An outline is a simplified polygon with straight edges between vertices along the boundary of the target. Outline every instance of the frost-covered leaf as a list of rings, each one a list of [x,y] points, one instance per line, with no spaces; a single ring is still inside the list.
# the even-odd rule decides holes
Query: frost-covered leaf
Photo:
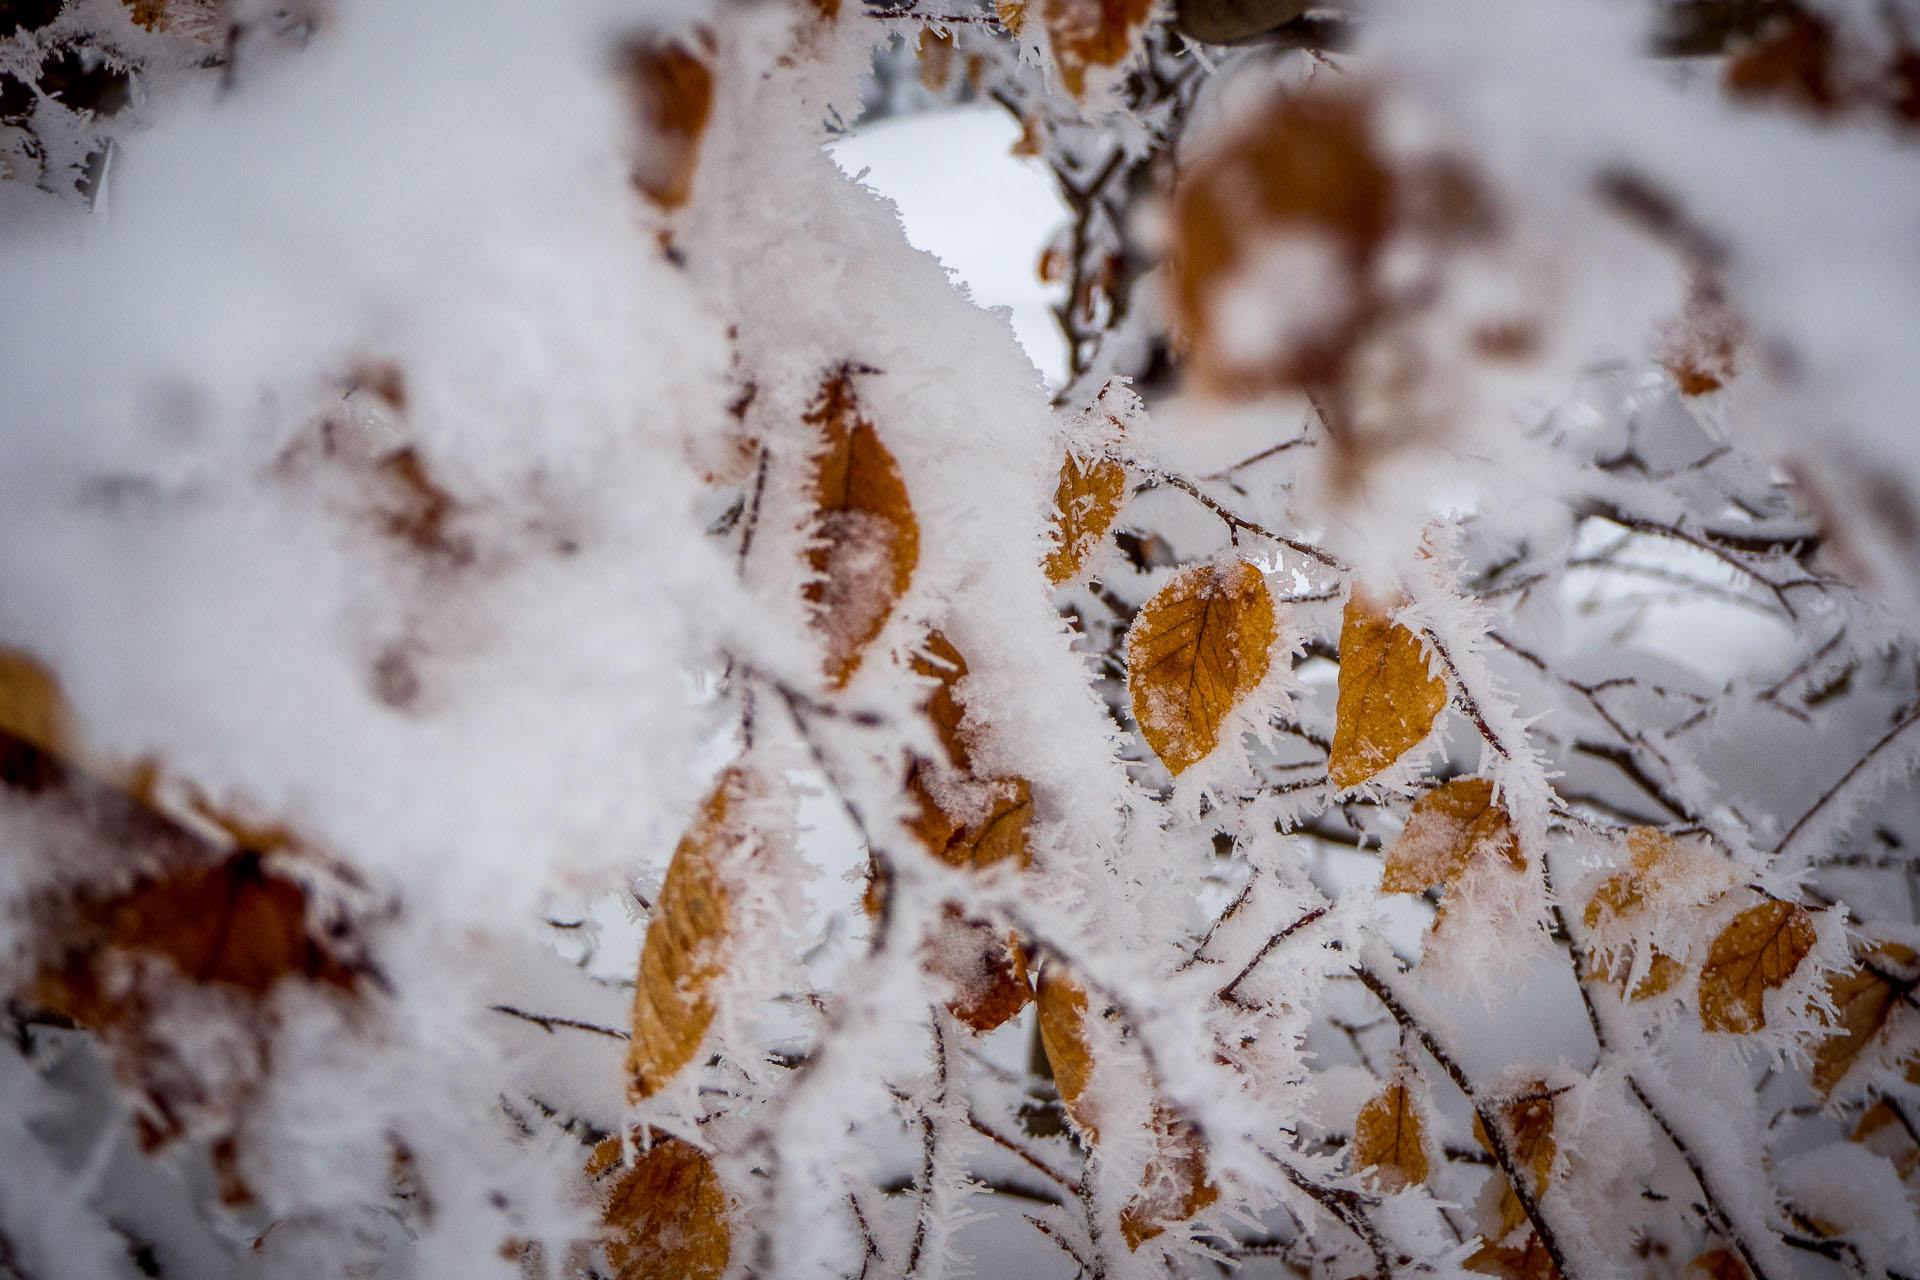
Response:
[[[1363,1105],[1355,1121],[1351,1155],[1353,1166],[1366,1171],[1370,1181],[1382,1190],[1395,1191],[1426,1181],[1429,1173],[1425,1120],[1413,1095],[1404,1079],[1397,1079]]]
[[[1152,12],[1151,0],[1037,0],[1061,83],[1077,99],[1087,93],[1089,70],[1119,67],[1135,49]]]
[[[1883,1097],[1865,1110],[1850,1136],[1850,1141],[1863,1145],[1890,1161],[1899,1177],[1912,1188],[1920,1192],[1920,1142],[1903,1118],[1903,1112]]]
[[[714,1015],[708,988],[726,969],[732,942],[731,897],[720,862],[727,849],[750,835],[740,827],[737,811],[747,785],[746,775],[737,767],[723,774],[674,851],[648,923],[634,995],[628,1065],[630,1098],[638,1101],[661,1091],[697,1053]]]
[[[70,755],[72,734],[71,716],[56,679],[52,672],[31,655],[13,649],[0,649],[0,734],[55,757]]]
[[[1744,1262],[1734,1250],[1724,1248],[1707,1251],[1694,1258],[1688,1265],[1689,1280],[1697,1273],[1700,1280],[1751,1280],[1751,1273]]]
[[[1876,1040],[1902,996],[1913,991],[1916,981],[1911,972],[1920,955],[1900,943],[1886,942],[1870,948],[1852,969],[1829,975],[1827,997],[1836,1013],[1828,1019],[1829,1031],[1813,1048],[1812,1083],[1823,1097],[1830,1095],[1867,1048]]]
[[[1730,882],[1723,860],[1710,859],[1653,827],[1630,828],[1626,840],[1631,866],[1594,887],[1582,916],[1591,936],[1591,958],[1596,974],[1614,981],[1624,993],[1643,945],[1647,952],[1645,968],[1627,996],[1641,1002],[1669,991],[1686,973],[1684,961],[1643,936],[1649,921],[1702,908],[1721,897]]]
[[[1085,1024],[1088,1013],[1088,994],[1057,962],[1042,965],[1036,991],[1039,1036],[1064,1109],[1091,1144],[1098,1142],[1098,1125],[1092,1102],[1086,1095],[1094,1064],[1087,1041]]]
[[[1195,565],[1179,572],[1139,611],[1126,642],[1129,689],[1133,714],[1150,746],[1175,776],[1211,754],[1221,744],[1221,732],[1233,710],[1260,686],[1267,674],[1278,629],[1273,601],[1260,570],[1244,561]]]
[[[603,1228],[602,1246],[614,1280],[717,1280],[726,1271],[732,1252],[726,1193],[707,1154],[679,1138],[655,1134],[649,1148],[624,1165],[621,1139],[607,1138],[596,1147],[585,1168],[601,1197]]]
[[[828,376],[804,419],[820,433],[821,450],[814,460],[811,491],[817,524],[809,561],[813,577],[805,591],[826,648],[826,672],[831,685],[844,686],[861,663],[867,646],[879,635],[899,598],[906,592],[919,556],[919,527],[897,464],[871,423],[859,412],[851,369],[843,367]]]
[[[922,962],[930,974],[948,984],[954,992],[947,1002],[948,1011],[973,1030],[983,1034],[1004,1025],[1034,998],[1023,948],[1012,935],[985,922],[968,919],[957,907],[947,904],[922,945]]]
[[[1667,331],[1659,358],[1684,396],[1694,397],[1720,390],[1731,381],[1738,370],[1739,351],[1745,336],[1745,326],[1716,281],[1704,276],[1694,280],[1683,316]]]
[[[1500,860],[1516,871],[1524,871],[1526,864],[1506,808],[1494,799],[1492,781],[1478,777],[1459,777],[1423,793],[1412,808],[1407,824],[1385,855],[1381,888],[1382,892],[1418,894],[1437,884],[1457,880],[1478,861]]]
[[[1538,1233],[1530,1229],[1521,1245],[1485,1244],[1463,1263],[1467,1269],[1509,1280],[1559,1280],[1560,1274]]]
[[[1144,1169],[1141,1190],[1123,1207],[1119,1215],[1119,1228],[1130,1250],[1165,1232],[1169,1227],[1188,1220],[1218,1199],[1220,1190],[1210,1181],[1204,1142],[1197,1126],[1164,1104],[1155,1103],[1152,1126],[1156,1144],[1155,1153]]]
[[[1330,778],[1341,790],[1356,786],[1384,770],[1426,738],[1447,701],[1446,683],[1431,673],[1420,640],[1405,627],[1391,621],[1387,610],[1355,585],[1345,608],[1340,641],[1340,669],[1335,733],[1328,764]]]
[[[1762,1000],[1766,992],[1780,988],[1790,980],[1813,947],[1816,937],[1810,912],[1795,903],[1770,899],[1741,912],[1714,940],[1699,979],[1699,1014],[1706,1029],[1737,1034],[1763,1029],[1766,1023]]]
[[[1498,1114],[1503,1125],[1508,1152],[1528,1181],[1528,1190],[1536,1200],[1546,1192],[1556,1153],[1554,1130],[1554,1098],[1543,1082],[1500,1107]],[[1505,1175],[1497,1171],[1494,1175],[1499,1192],[1486,1236],[1495,1244],[1504,1241],[1516,1229],[1529,1221],[1524,1207]],[[1475,1138],[1490,1154],[1494,1148],[1478,1113],[1473,1124]]]
[[[1126,469],[1114,459],[1100,458],[1084,462],[1069,453],[1063,462],[1056,491],[1052,527],[1056,542],[1044,565],[1049,582],[1057,587],[1077,578],[1114,523],[1126,496]]]
[[[625,51],[622,69],[626,90],[640,136],[640,146],[633,172],[634,187],[663,210],[673,210],[686,203],[691,194],[698,162],[701,138],[712,109],[714,86],[709,38],[701,35],[690,38],[655,38],[632,42]]]

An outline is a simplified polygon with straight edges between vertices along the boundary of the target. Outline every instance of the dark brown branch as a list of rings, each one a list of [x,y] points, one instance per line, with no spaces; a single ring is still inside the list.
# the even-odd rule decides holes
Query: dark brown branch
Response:
[[[510,1006],[497,1004],[489,1006],[490,1010],[538,1025],[550,1034],[560,1027],[588,1032],[623,1041],[630,1041],[630,1034],[620,1030],[565,1017],[532,1013]]]
[[[1232,979],[1218,990],[1216,994],[1221,1001],[1245,1007],[1245,1003],[1237,996],[1237,988],[1272,951],[1275,947],[1301,929],[1323,918],[1331,908],[1324,904],[1310,910],[1299,918],[1271,936]]]
[[[1286,536],[1234,513],[1202,490],[1193,481],[1174,473],[1136,467],[1152,484],[1164,484],[1192,497],[1232,529],[1243,531],[1287,547],[1337,571],[1348,572],[1349,568],[1343,562],[1317,546]]]
[[[1916,709],[1885,734],[1860,758],[1792,824],[1775,850],[1775,856],[1781,855],[1805,826],[1840,795],[1851,781],[1897,738],[1920,721],[1920,709]]]

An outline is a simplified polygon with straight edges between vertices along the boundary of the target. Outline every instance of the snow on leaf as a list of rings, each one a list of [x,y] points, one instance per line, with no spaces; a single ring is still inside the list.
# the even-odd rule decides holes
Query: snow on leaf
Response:
[[[1546,1192],[1556,1153],[1553,1097],[1543,1082],[1500,1107],[1500,1119],[1506,1130],[1507,1147],[1522,1173],[1528,1176],[1529,1190],[1536,1200]],[[1523,1204],[1503,1174],[1494,1173],[1499,1192],[1486,1235],[1497,1244],[1529,1220]],[[1478,1113],[1473,1121],[1474,1138],[1491,1153],[1493,1148]]]
[[[1829,976],[1827,998],[1836,1014],[1826,1020],[1831,1029],[1813,1048],[1812,1082],[1822,1098],[1830,1096],[1861,1055],[1879,1036],[1900,999],[1914,988],[1915,980],[1896,971],[1902,969],[1910,970],[1920,955],[1899,943],[1887,942],[1870,949],[1852,969]]]
[[[1582,917],[1592,935],[1591,956],[1595,973],[1616,983],[1624,993],[1642,945],[1647,951],[1645,969],[1629,994],[1631,1001],[1643,1001],[1669,991],[1687,971],[1681,960],[1639,934],[1658,906],[1700,908],[1721,897],[1724,888],[1713,883],[1714,874],[1724,870],[1654,827],[1634,827],[1626,835],[1631,867],[1601,882],[1592,892]]]
[[[1708,1251],[1694,1258],[1688,1265],[1688,1273],[1700,1272],[1700,1280],[1751,1280],[1751,1273],[1737,1253],[1730,1249],[1722,1248]]]
[[[1429,671],[1427,658],[1417,637],[1405,627],[1391,621],[1386,610],[1355,585],[1343,615],[1336,725],[1328,766],[1331,779],[1341,790],[1356,786],[1387,768],[1427,736],[1448,699],[1445,683]]]
[[[866,648],[879,634],[900,597],[906,592],[919,556],[919,528],[898,466],[871,423],[859,413],[851,369],[844,366],[828,376],[804,420],[820,432],[822,448],[814,463],[812,495],[817,518],[816,543],[808,555],[813,578],[804,590],[826,648],[826,674],[831,685],[843,687],[860,665]]]
[[[1701,1021],[1708,1030],[1740,1034],[1763,1029],[1766,1023],[1762,1000],[1766,992],[1786,985],[1817,940],[1810,912],[1794,903],[1769,899],[1740,913],[1714,940],[1700,975],[1698,994]]]
[[[1040,12],[1062,84],[1075,99],[1085,98],[1089,68],[1118,68],[1135,49],[1152,13],[1151,0],[1040,0]]]
[[[725,1272],[732,1253],[726,1196],[710,1158],[702,1151],[681,1139],[655,1134],[650,1148],[623,1167],[621,1139],[604,1139],[591,1154],[585,1171],[602,1194],[603,1246],[614,1280],[716,1280]]]
[[[1050,585],[1061,586],[1077,578],[1114,523],[1125,498],[1126,469],[1116,460],[1101,458],[1084,463],[1069,453],[1063,462],[1055,497],[1055,509],[1052,522],[1056,542],[1044,565]]]
[[[1527,866],[1505,807],[1494,800],[1492,781],[1479,777],[1459,777],[1425,793],[1415,802],[1406,826],[1386,854],[1381,887],[1382,892],[1418,894],[1436,884],[1458,880],[1477,861],[1499,859],[1518,872]]]
[[[631,1043],[628,1057],[629,1097],[637,1101],[658,1093],[696,1055],[715,1013],[707,990],[726,968],[731,938],[730,896],[718,862],[723,849],[744,837],[730,811],[742,797],[746,779],[737,767],[723,774],[673,853],[645,935],[632,1009]]]
[[[1900,1178],[1910,1187],[1920,1190],[1920,1141],[1903,1120],[1902,1114],[1887,1098],[1881,1098],[1864,1112],[1848,1140],[1867,1147],[1891,1162]]]
[[[710,116],[714,94],[714,77],[707,60],[689,48],[685,39],[657,38],[631,42],[624,52],[622,73],[631,108],[640,136],[640,150],[633,169],[634,187],[661,209],[671,211],[686,203],[691,194],[699,155],[700,139]]]
[[[1024,952],[1014,937],[983,921],[968,919],[958,907],[947,903],[937,921],[929,927],[922,949],[922,963],[929,974],[951,986],[953,993],[947,1001],[947,1010],[973,1030],[983,1034],[1004,1025],[1034,998]]]
[[[1150,747],[1176,776],[1213,752],[1220,745],[1221,731],[1232,711],[1266,679],[1277,629],[1274,605],[1262,574],[1252,564],[1237,560],[1225,566],[1212,563],[1192,566],[1177,573],[1141,610],[1125,642],[1132,713]]]
[[[1356,1168],[1366,1170],[1368,1180],[1381,1190],[1394,1191],[1426,1181],[1429,1171],[1424,1120],[1405,1080],[1399,1078],[1363,1105],[1355,1121],[1351,1160]]]
[[[1462,1264],[1469,1270],[1500,1277],[1504,1280],[1559,1280],[1560,1273],[1537,1232],[1530,1229],[1523,1243],[1517,1247],[1486,1243]]]
[[[1165,1104],[1155,1102],[1153,1120],[1156,1149],[1144,1170],[1141,1188],[1119,1213],[1119,1228],[1130,1250],[1137,1251],[1141,1244],[1163,1233],[1168,1227],[1188,1220],[1218,1199],[1220,1191],[1209,1180],[1204,1141],[1197,1126]]]

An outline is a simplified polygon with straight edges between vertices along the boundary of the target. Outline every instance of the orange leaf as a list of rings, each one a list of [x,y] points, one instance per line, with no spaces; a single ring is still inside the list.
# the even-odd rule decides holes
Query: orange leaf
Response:
[[[721,852],[744,836],[730,810],[742,798],[746,777],[736,768],[724,774],[675,850],[653,909],[643,945],[632,1013],[632,1035],[628,1059],[629,1097],[637,1102],[658,1092],[692,1059],[704,1039],[714,1013],[707,990],[726,967],[731,931],[729,894],[717,862]]]
[[[1480,777],[1459,777],[1425,793],[1415,803],[1405,827],[1387,853],[1381,887],[1382,892],[1418,894],[1437,883],[1457,881],[1477,860],[1499,858],[1516,871],[1525,871],[1526,863],[1506,809],[1494,801],[1492,781]]]
[[[1810,913],[1796,904],[1769,899],[1740,913],[1714,940],[1699,980],[1699,1012],[1706,1029],[1739,1034],[1765,1027],[1764,994],[1785,985],[1813,947],[1816,936]]]
[[[1543,1082],[1535,1086],[1533,1091],[1504,1105],[1501,1110],[1508,1151],[1522,1173],[1527,1175],[1530,1193],[1537,1201],[1547,1188],[1556,1152],[1556,1143],[1553,1135],[1554,1105]],[[1495,1173],[1503,1185],[1497,1204],[1498,1231],[1487,1231],[1489,1238],[1498,1243],[1528,1220],[1525,1208],[1504,1174]],[[1480,1116],[1476,1112],[1473,1127],[1475,1138],[1491,1154],[1493,1147]]]
[[[1089,1142],[1097,1142],[1098,1136],[1090,1100],[1084,1096],[1094,1066],[1084,1030],[1089,1005],[1086,992],[1064,972],[1060,964],[1050,962],[1041,968],[1036,995],[1039,1034],[1062,1104],[1075,1125],[1086,1135]]]
[[[948,903],[922,949],[922,962],[927,971],[953,987],[953,994],[946,1003],[950,1012],[977,1033],[992,1031],[1014,1017],[1034,997],[1023,950],[1010,935],[985,922],[967,919],[958,907]]]
[[[1404,1080],[1397,1080],[1362,1106],[1355,1123],[1351,1159],[1356,1168],[1367,1170],[1372,1184],[1386,1191],[1396,1191],[1425,1181],[1429,1172],[1424,1121]]]
[[[1446,683],[1431,674],[1419,640],[1410,630],[1396,623],[1355,584],[1343,616],[1335,733],[1329,757],[1329,776],[1339,789],[1351,788],[1378,774],[1427,737],[1447,701]]]
[[[671,210],[683,205],[691,195],[701,136],[711,112],[714,84],[711,66],[677,39],[633,41],[624,51],[622,71],[633,114],[642,138],[632,180],[638,190],[662,209]]]
[[[850,368],[843,367],[828,377],[804,420],[821,432],[822,450],[815,460],[812,490],[817,519],[816,544],[808,556],[814,578],[804,591],[825,644],[827,678],[836,687],[844,686],[862,661],[865,648],[879,635],[899,598],[906,592],[918,559],[919,529],[898,466],[871,424],[858,411]]]
[[[1509,1280],[1560,1280],[1560,1273],[1536,1231],[1530,1230],[1522,1244],[1516,1247],[1493,1244],[1484,1245],[1464,1263],[1467,1269]]]
[[[595,1147],[586,1171],[603,1196],[604,1251],[614,1280],[717,1280],[725,1272],[732,1252],[725,1193],[708,1156],[683,1140],[656,1134],[650,1149],[637,1155],[632,1165],[622,1167],[620,1138],[608,1138]]]
[[[1901,996],[1914,989],[1914,980],[1889,971],[1889,966],[1910,967],[1920,956],[1902,944],[1887,942],[1872,949],[1853,969],[1828,977],[1828,998],[1837,1012],[1837,1022],[1829,1018],[1830,1031],[1813,1049],[1812,1083],[1823,1098],[1828,1097],[1865,1049],[1879,1036]]]
[[[1688,853],[1677,841],[1652,827],[1634,827],[1626,835],[1632,867],[1604,881],[1593,892],[1583,913],[1586,927],[1609,936],[1607,941],[1594,944],[1591,957],[1597,975],[1610,980],[1623,991],[1631,974],[1639,941],[1617,937],[1625,924],[1645,914],[1650,899],[1668,891],[1669,883],[1684,876]],[[1649,943],[1648,966],[1628,997],[1635,1002],[1648,1000],[1671,989],[1687,971],[1679,960]]]
[[[1143,1242],[1163,1233],[1170,1226],[1188,1220],[1218,1199],[1219,1191],[1209,1180],[1204,1142],[1197,1126],[1161,1103],[1155,1103],[1153,1125],[1156,1138],[1156,1151],[1143,1172],[1141,1190],[1122,1208],[1117,1221],[1130,1251],[1136,1251]]]
[[[1200,564],[1180,571],[1140,610],[1127,639],[1128,678],[1133,715],[1150,747],[1176,776],[1217,749],[1227,716],[1266,679],[1277,629],[1274,605],[1261,571],[1243,560],[1226,565]]]
[[[1055,510],[1052,521],[1056,542],[1044,565],[1050,585],[1060,586],[1077,578],[1115,521],[1126,496],[1126,469],[1116,460],[1101,458],[1084,465],[1070,454],[1064,459],[1055,497]]]
[[[1700,1272],[1703,1280],[1751,1280],[1749,1269],[1736,1252],[1723,1248],[1708,1251],[1694,1258],[1688,1265],[1689,1272]]]
[[[1085,94],[1087,70],[1092,67],[1117,67],[1130,55],[1153,10],[1151,0],[1041,0],[1041,14],[1062,84],[1076,100]],[[1017,21],[1009,27],[1017,30]]]

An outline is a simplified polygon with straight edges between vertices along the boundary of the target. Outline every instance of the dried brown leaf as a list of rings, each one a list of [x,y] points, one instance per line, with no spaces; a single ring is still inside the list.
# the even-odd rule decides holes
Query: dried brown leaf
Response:
[[[733,810],[745,786],[745,776],[736,768],[723,775],[677,846],[656,899],[644,941],[634,997],[628,1066],[630,1099],[637,1101],[657,1093],[696,1055],[715,1013],[707,990],[726,969],[731,941],[730,896],[718,862],[723,851],[741,836]]]
[[[1369,1182],[1382,1190],[1395,1191],[1426,1181],[1430,1170],[1426,1152],[1424,1120],[1405,1080],[1396,1080],[1364,1104],[1356,1118],[1352,1146],[1352,1163],[1356,1168],[1366,1170]]]
[[[1089,1010],[1087,993],[1056,962],[1042,966],[1036,992],[1039,1035],[1062,1103],[1068,1114],[1090,1143],[1098,1142],[1098,1131],[1091,1105],[1084,1093],[1091,1077],[1093,1062],[1087,1041],[1085,1023]]]
[[[1865,1111],[1849,1138],[1891,1161],[1900,1179],[1913,1187],[1920,1174],[1920,1141],[1909,1126],[1902,1111],[1886,1098],[1881,1098]]]
[[[1335,733],[1329,757],[1329,776],[1339,789],[1351,788],[1381,772],[1426,738],[1447,701],[1446,683],[1429,672],[1427,658],[1416,635],[1397,623],[1356,584],[1344,610]]]
[[[1019,1013],[1034,996],[1023,950],[1013,936],[983,921],[967,919],[957,906],[948,903],[922,950],[922,962],[929,973],[948,984],[954,992],[947,1002],[947,1010],[977,1033],[993,1031]]]
[[[635,187],[660,208],[671,211],[686,203],[691,194],[698,161],[699,143],[713,106],[714,77],[707,59],[680,40],[656,38],[631,42],[624,51],[621,71],[641,140],[633,175]]]
[[[586,1170],[602,1194],[603,1250],[614,1280],[716,1280],[725,1273],[732,1253],[726,1194],[709,1157],[681,1139],[656,1134],[649,1150],[637,1154],[632,1164],[623,1166],[620,1138],[608,1138],[595,1147]]]
[[[1141,1190],[1122,1208],[1117,1222],[1130,1251],[1136,1251],[1142,1243],[1163,1233],[1168,1227],[1188,1220],[1218,1199],[1219,1191],[1209,1180],[1204,1141],[1197,1126],[1165,1105],[1155,1103],[1153,1123],[1157,1149],[1143,1172]]]
[[[1457,881],[1476,861],[1498,859],[1517,872],[1527,867],[1506,808],[1494,800],[1492,781],[1478,777],[1459,777],[1425,793],[1416,802],[1401,834],[1387,852],[1381,886],[1382,892],[1418,894],[1438,883]]]
[[[1670,880],[1681,875],[1686,853],[1673,838],[1652,827],[1634,827],[1626,835],[1632,867],[1602,882],[1592,893],[1583,914],[1587,929],[1613,933],[1621,923],[1641,916],[1648,909],[1649,899],[1666,891]],[[1679,959],[1649,944],[1650,952],[1646,971],[1627,997],[1636,1002],[1648,1000],[1673,988],[1687,971]],[[1613,982],[1624,993],[1635,962],[1638,941],[1618,941],[1593,947],[1591,958],[1596,974]]]
[[[1176,776],[1217,749],[1227,716],[1259,686],[1268,673],[1277,627],[1274,605],[1261,571],[1243,560],[1226,565],[1200,564],[1178,572],[1140,611],[1127,638],[1128,679],[1133,715],[1150,747]]]
[[[1076,100],[1085,95],[1088,69],[1098,67],[1118,67],[1133,50],[1152,13],[1152,0],[1040,0],[1041,15],[1062,84]],[[1017,30],[1017,21],[1009,29]]]
[[[1869,1045],[1877,1039],[1901,997],[1914,988],[1915,980],[1896,971],[1911,968],[1920,956],[1902,944],[1887,942],[1871,949],[1854,968],[1829,976],[1827,995],[1837,1015],[1828,1019],[1829,1031],[1814,1048],[1812,1082],[1823,1099],[1829,1096]]]
[[[843,687],[860,665],[867,646],[879,635],[899,598],[906,592],[919,556],[919,530],[899,467],[871,424],[858,410],[851,369],[842,367],[827,378],[804,420],[819,431],[822,447],[814,463],[812,494],[816,517],[816,544],[808,555],[813,578],[804,591],[825,644],[827,678],[836,687]]]
[[[1780,988],[1790,980],[1815,943],[1815,931],[1810,912],[1796,904],[1769,899],[1740,913],[1714,940],[1699,979],[1699,1013],[1706,1029],[1737,1034],[1759,1030],[1765,1026],[1764,993]]]
[[[1516,1247],[1493,1244],[1484,1245],[1463,1263],[1467,1269],[1509,1280],[1560,1280],[1560,1273],[1537,1232],[1530,1230],[1522,1244]]]
[[[1522,1096],[1509,1101],[1500,1110],[1508,1151],[1528,1181],[1528,1190],[1536,1200],[1546,1192],[1556,1152],[1553,1099],[1543,1082]],[[1524,1206],[1503,1173],[1495,1172],[1502,1186],[1497,1205],[1497,1229],[1485,1232],[1496,1244],[1528,1220]],[[1473,1124],[1475,1139],[1490,1153],[1494,1150],[1484,1125],[1477,1112]]]
[[[1708,1251],[1694,1258],[1688,1265],[1688,1271],[1701,1273],[1702,1280],[1752,1280],[1750,1271],[1737,1253],[1729,1249],[1722,1248]]]
[[[72,738],[71,717],[57,680],[50,670],[30,655],[18,650],[0,649],[0,735],[16,739],[42,752],[61,757],[70,756]]]
[[[1103,458],[1084,463],[1070,454],[1064,460],[1055,495],[1055,509],[1052,521],[1056,542],[1044,565],[1050,585],[1060,586],[1077,578],[1113,525],[1126,496],[1126,469],[1117,461]]]

